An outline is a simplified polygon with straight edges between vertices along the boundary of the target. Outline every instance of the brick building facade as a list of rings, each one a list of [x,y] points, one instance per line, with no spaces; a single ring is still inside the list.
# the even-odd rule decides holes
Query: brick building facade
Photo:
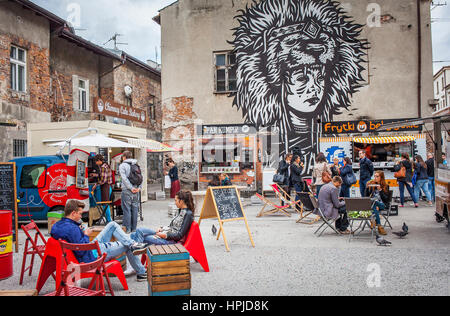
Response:
[[[112,51],[98,46],[76,35],[68,26],[66,21],[27,0],[0,1],[0,146],[4,149],[0,155],[0,161],[7,161],[13,158],[27,155],[27,124],[32,123],[98,120],[146,129],[148,138],[161,140],[162,115],[161,110],[161,72],[123,52]],[[97,114],[93,112],[94,100],[97,96],[147,112],[147,123],[139,123]],[[125,86],[132,87],[132,94],[127,97],[124,91]]]

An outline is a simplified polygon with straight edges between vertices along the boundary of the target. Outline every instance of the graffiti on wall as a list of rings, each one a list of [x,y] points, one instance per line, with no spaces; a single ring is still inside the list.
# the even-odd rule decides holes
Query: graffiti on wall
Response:
[[[263,0],[243,10],[235,17],[240,25],[234,29],[234,39],[230,42],[234,47],[237,60],[237,90],[233,95],[233,105],[242,110],[246,123],[262,128],[270,127],[279,133],[280,156],[296,148],[300,150],[306,165],[305,172],[310,173],[319,146],[318,142],[321,126],[320,122],[333,120],[333,115],[340,114],[343,109],[348,109],[351,104],[351,97],[361,86],[365,51],[368,47],[368,43],[358,39],[363,26],[352,22],[341,7],[339,2],[323,0]]]

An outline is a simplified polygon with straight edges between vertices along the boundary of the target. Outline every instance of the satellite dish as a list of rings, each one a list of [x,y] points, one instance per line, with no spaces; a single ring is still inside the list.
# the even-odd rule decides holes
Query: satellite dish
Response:
[[[128,85],[127,84],[124,88],[125,95],[128,97],[131,97],[132,91],[133,93],[132,87],[131,87]]]

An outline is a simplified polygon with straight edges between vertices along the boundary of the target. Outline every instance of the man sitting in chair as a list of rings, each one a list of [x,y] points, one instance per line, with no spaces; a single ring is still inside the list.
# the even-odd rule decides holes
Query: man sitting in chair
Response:
[[[341,177],[335,176],[330,183],[323,186],[320,191],[318,199],[319,206],[322,211],[324,216],[328,219],[334,219],[336,228],[342,234],[350,234],[350,231],[348,230],[349,222],[347,216],[344,199],[339,197],[340,189],[343,182]]]
[[[147,275],[145,267],[141,263],[139,259],[135,254],[148,246],[142,243],[138,243],[129,237],[116,222],[110,222],[98,236],[93,241],[98,241],[101,252],[107,254],[106,261],[112,260],[125,252],[130,263],[137,274],[137,281],[142,282],[147,281]],[[65,217],[60,221],[52,225],[51,236],[57,240],[61,239],[72,244],[87,244],[91,242],[89,237],[92,233],[92,229],[85,229],[80,223],[85,204],[76,200],[69,200],[65,207]],[[90,263],[97,260],[98,254],[92,251],[75,251],[74,255],[80,263]],[[111,242],[112,237],[116,238],[117,242]]]

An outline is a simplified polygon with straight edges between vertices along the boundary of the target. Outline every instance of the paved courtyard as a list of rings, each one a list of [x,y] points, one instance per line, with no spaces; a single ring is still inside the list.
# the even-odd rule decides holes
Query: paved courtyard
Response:
[[[202,221],[200,228],[202,233],[211,271],[205,274],[200,265],[191,259],[192,289],[192,296],[280,296],[303,295],[450,295],[450,288],[450,234],[443,223],[437,224],[434,218],[434,208],[426,207],[423,201],[420,208],[407,207],[400,210],[399,216],[390,218],[395,231],[399,231],[404,221],[409,225],[410,235],[401,241],[388,230],[387,240],[394,242],[391,247],[378,247],[374,241],[366,239],[355,239],[349,242],[347,236],[336,236],[329,229],[321,238],[315,237],[313,233],[319,224],[309,225],[295,223],[298,217],[293,213],[291,218],[284,216],[255,217],[262,206],[252,205],[248,198],[244,202],[244,207],[256,248],[252,247],[243,221],[225,223],[224,227],[231,251],[227,252],[222,237],[217,241],[211,230],[213,223],[218,229],[218,221],[211,219]],[[150,201],[144,204],[144,222],[140,222],[139,226],[157,227],[169,224],[168,205],[168,201]],[[0,281],[0,290],[17,289],[31,289],[35,287],[38,271],[37,266],[31,277],[25,276],[24,286],[19,286],[19,278],[22,252],[24,243],[24,234],[20,231],[20,252],[14,255],[14,276],[6,280]],[[123,291],[118,280],[112,277],[113,286],[118,296],[147,295],[147,283],[137,283],[134,275],[128,277],[129,291]],[[48,293],[54,289],[54,281],[50,278],[40,294]],[[43,232],[47,233],[47,225],[40,225]]]

